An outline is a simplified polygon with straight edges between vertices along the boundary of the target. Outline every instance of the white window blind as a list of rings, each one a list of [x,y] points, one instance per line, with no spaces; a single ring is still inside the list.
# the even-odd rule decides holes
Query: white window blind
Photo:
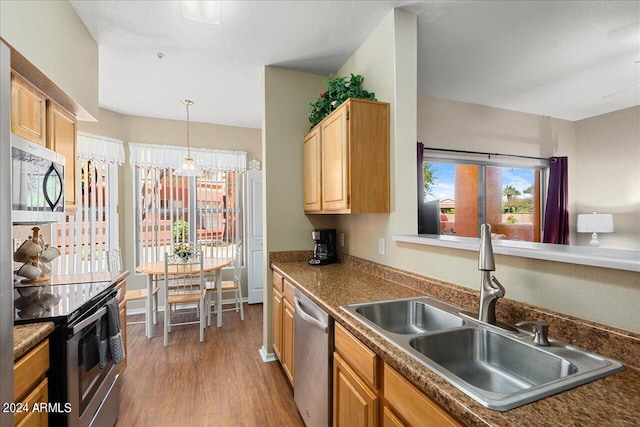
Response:
[[[95,272],[107,270],[106,253],[109,249],[118,246],[118,167],[125,163],[123,142],[115,139],[79,132],[77,140],[76,176],[76,210],[69,213],[65,222],[56,224],[56,229],[52,236],[52,245],[58,246],[62,256],[56,259],[52,266],[53,271],[58,274],[71,274]]]
[[[134,174],[134,192],[136,243],[136,265],[163,260],[166,252],[171,252],[176,244],[186,242],[192,243],[203,249],[207,257],[233,257],[236,244],[242,240],[243,223],[244,175],[246,168],[246,152],[238,151],[191,148],[191,153],[203,171],[203,177],[193,178],[173,176],[173,171],[178,168],[187,151],[184,147],[149,144],[129,143],[131,164]]]

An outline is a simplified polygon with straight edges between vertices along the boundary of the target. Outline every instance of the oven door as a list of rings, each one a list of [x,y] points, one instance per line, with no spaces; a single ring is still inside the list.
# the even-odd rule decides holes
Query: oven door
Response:
[[[106,307],[102,306],[98,310],[79,319],[67,328],[72,333],[67,342],[67,380],[68,398],[71,408],[68,419],[68,425],[72,427],[94,426],[98,427],[107,426],[112,427],[116,422],[118,414],[120,383],[118,379],[118,370],[108,354],[106,364],[101,367],[99,351],[101,327],[105,327],[101,321],[106,314]]]

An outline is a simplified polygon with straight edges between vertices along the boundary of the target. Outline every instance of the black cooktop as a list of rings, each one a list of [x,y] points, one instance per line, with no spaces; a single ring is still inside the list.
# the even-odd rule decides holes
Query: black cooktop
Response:
[[[38,321],[48,321],[69,322],[90,308],[99,297],[107,294],[116,284],[112,281],[100,281],[71,284],[62,284],[38,286],[21,286],[14,288],[14,320],[16,324]]]

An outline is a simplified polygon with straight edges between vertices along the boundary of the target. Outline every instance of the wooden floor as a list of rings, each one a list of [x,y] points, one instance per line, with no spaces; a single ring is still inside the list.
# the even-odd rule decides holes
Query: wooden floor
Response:
[[[123,377],[119,417],[116,427],[143,426],[273,426],[284,427],[304,426],[294,403],[292,389],[278,361],[264,364],[258,352],[262,345],[262,304],[245,305],[245,321],[239,321],[239,315],[233,312],[224,313],[223,328],[207,327],[204,343],[199,343],[198,325],[176,327],[170,334],[169,347],[163,347],[161,313],[152,339],[147,339],[144,334],[144,324],[128,325],[128,364]],[[133,315],[130,320],[138,320]]]

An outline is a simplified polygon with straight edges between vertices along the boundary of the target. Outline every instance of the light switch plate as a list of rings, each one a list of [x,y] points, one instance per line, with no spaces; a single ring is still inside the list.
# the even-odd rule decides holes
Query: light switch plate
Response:
[[[385,245],[386,245],[384,237],[380,237],[379,239],[378,237],[378,254],[381,255],[385,255],[386,250]]]
[[[340,232],[339,235],[339,244],[341,248],[344,248],[345,244],[345,234],[344,232]]]

